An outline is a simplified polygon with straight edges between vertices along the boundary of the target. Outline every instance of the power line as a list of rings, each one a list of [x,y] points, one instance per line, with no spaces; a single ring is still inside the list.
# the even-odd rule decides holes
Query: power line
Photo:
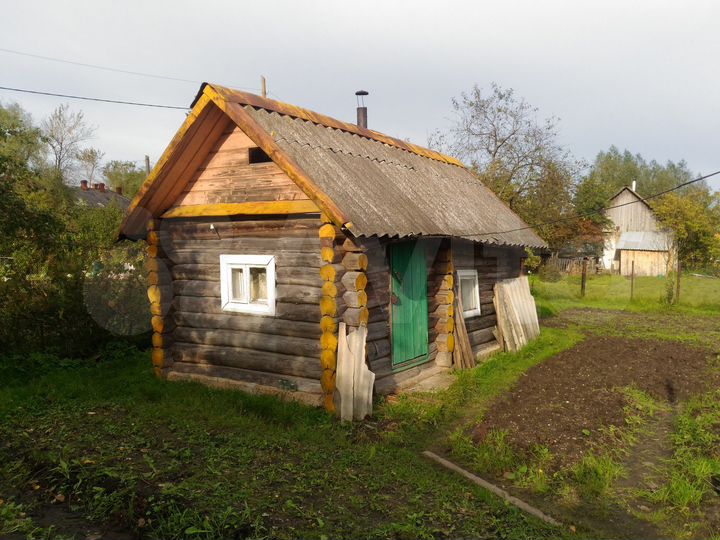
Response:
[[[498,231],[486,233],[481,233],[467,236],[488,236],[528,230],[547,225],[550,225],[567,221],[572,221],[581,218],[603,213],[608,210],[622,207],[656,198],[687,186],[707,179],[720,174],[720,170],[714,172],[694,179],[680,184],[672,188],[662,191],[641,199],[607,207],[601,210],[591,211],[578,214],[573,216],[550,221],[537,223],[524,227],[502,231]]]
[[[182,106],[176,106],[136,102],[89,97],[48,92],[0,86],[0,90],[4,90],[31,94],[65,98],[66,99],[72,99],[108,103],[157,108],[181,110],[188,110],[190,107]]]
[[[136,71],[122,69],[70,60],[58,58],[4,48],[0,48],[0,52],[2,52],[49,61],[73,65],[83,67],[131,75],[171,81],[182,82],[193,84],[202,84],[203,81],[182,78]],[[239,86],[235,85],[230,85],[236,88],[257,91],[257,88]]]

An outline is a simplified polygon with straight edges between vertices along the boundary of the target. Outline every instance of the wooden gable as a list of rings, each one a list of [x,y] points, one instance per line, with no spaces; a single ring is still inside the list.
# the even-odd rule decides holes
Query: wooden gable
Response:
[[[231,211],[239,213],[259,214],[259,209],[265,209],[269,213],[274,208],[281,209],[288,206],[266,204],[281,201],[305,201],[301,206],[310,212],[320,212],[317,208],[293,180],[272,161],[251,162],[250,158],[251,152],[258,152],[257,145],[238,127],[231,121],[214,144],[177,197],[173,204],[163,215],[167,217],[190,216],[195,210],[197,215],[212,215],[212,207],[217,212]]]
[[[647,203],[639,196],[629,189],[625,188],[611,199],[610,206],[606,213],[607,217],[613,222],[617,232],[640,231],[659,231],[661,228],[654,213]]]

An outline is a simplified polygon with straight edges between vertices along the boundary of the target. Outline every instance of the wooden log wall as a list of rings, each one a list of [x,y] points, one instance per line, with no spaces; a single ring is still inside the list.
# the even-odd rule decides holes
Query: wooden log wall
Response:
[[[342,255],[339,245],[344,237],[341,231],[323,213],[318,234],[320,241],[320,255],[323,263],[319,271],[322,282],[321,291],[322,295],[319,301],[320,309],[320,327],[321,331],[320,344],[320,366],[321,370],[320,379],[322,390],[324,407],[329,412],[334,413],[336,409],[335,400],[338,335],[338,323],[345,309],[343,294],[344,290],[342,280],[346,270],[340,263]]]
[[[155,374],[159,377],[165,377],[173,365],[173,333],[175,326],[174,317],[172,279],[171,275],[172,263],[166,252],[160,244],[160,237],[156,229],[159,224],[158,220],[149,220],[147,227],[147,251],[146,264],[148,288],[147,293],[150,304],[152,331],[152,361]]]
[[[451,241],[443,241],[430,262],[429,271],[429,288],[428,292],[430,320],[431,327],[435,334],[435,342],[438,351],[435,361],[438,366],[445,367],[451,367],[454,348],[454,330],[455,326],[454,311],[455,290],[454,283],[454,272]]]
[[[376,388],[380,379],[391,373],[390,311],[390,270],[386,244],[373,239],[366,239],[362,243],[368,262],[368,268],[365,274],[366,278],[365,292],[367,296],[368,335],[366,345],[366,352],[369,369],[376,374]]]
[[[172,295],[171,307],[163,322],[169,318],[173,364],[169,367],[171,378],[201,378],[206,381],[231,380],[250,390],[268,388],[280,393],[288,393],[305,403],[322,403],[321,377],[323,373],[318,358],[321,354],[321,316],[318,306],[324,297],[323,282],[319,275],[322,264],[319,232],[320,222],[316,216],[298,216],[283,218],[269,217],[234,220],[215,218],[191,220],[163,220],[161,229],[154,232],[163,254],[167,257],[169,272],[163,281]],[[220,295],[220,254],[270,254],[275,256],[276,272],[276,316],[268,316],[222,311]]]
[[[522,251],[515,248],[494,247],[454,240],[452,245],[453,253],[453,262],[455,269],[474,268],[478,271],[478,276],[480,295],[481,315],[465,319],[466,328],[473,351],[476,354],[485,347],[496,342],[494,332],[497,322],[493,301],[493,287],[498,280],[516,277],[520,274]]]

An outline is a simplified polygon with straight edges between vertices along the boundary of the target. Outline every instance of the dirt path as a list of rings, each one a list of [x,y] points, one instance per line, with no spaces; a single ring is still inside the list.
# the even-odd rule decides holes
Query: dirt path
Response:
[[[615,487],[620,493],[632,499],[633,491],[639,488],[652,490],[657,489],[660,481],[656,478],[658,474],[658,469],[664,460],[669,459],[672,455],[672,444],[670,438],[673,429],[676,416],[675,408],[659,412],[651,425],[645,427],[639,441],[630,450],[630,454],[624,463],[627,475],[616,482]],[[641,512],[647,512],[651,509],[646,505],[641,504],[636,509]]]

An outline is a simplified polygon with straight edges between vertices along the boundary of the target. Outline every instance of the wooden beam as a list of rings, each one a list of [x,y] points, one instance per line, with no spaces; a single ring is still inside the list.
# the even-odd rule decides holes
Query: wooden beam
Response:
[[[320,211],[314,202],[306,200],[298,201],[278,201],[235,203],[226,203],[195,205],[176,207],[172,208],[163,214],[162,218],[176,218],[245,215],[278,215],[295,214],[316,213]]]

